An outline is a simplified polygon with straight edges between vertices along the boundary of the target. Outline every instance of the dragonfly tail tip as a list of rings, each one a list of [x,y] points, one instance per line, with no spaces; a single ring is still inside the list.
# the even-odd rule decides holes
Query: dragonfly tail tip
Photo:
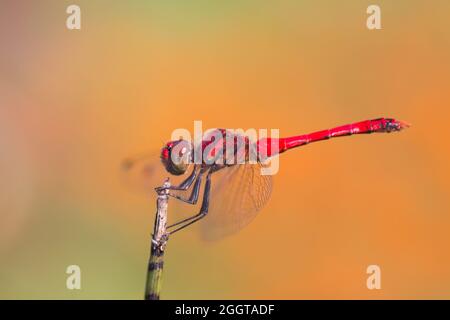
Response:
[[[397,120],[397,122],[399,126],[399,128],[400,130],[409,128],[410,126],[411,128],[411,124],[407,122],[403,121]]]

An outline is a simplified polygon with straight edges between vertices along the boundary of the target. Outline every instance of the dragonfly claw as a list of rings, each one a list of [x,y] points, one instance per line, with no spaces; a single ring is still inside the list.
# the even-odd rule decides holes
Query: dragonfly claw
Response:
[[[168,189],[169,188],[162,186],[158,186],[160,187],[156,187],[155,190],[158,194],[159,193]]]
[[[167,178],[162,186],[157,187],[156,186],[155,191],[159,194],[166,191],[170,189],[171,186],[169,182],[169,179]]]

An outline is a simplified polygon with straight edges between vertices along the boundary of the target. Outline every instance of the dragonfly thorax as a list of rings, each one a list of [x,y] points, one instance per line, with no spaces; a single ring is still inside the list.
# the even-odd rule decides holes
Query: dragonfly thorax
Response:
[[[213,166],[217,169],[228,166],[232,166],[236,164],[244,164],[250,161],[256,163],[259,159],[257,152],[257,144],[251,144],[248,137],[235,133],[231,133],[224,129],[216,129],[217,134],[208,136],[197,145],[195,145],[188,141],[182,139],[168,142],[162,149],[161,154],[161,159],[163,164],[168,172],[174,175],[180,175],[184,174],[192,163],[199,164],[203,166]]]

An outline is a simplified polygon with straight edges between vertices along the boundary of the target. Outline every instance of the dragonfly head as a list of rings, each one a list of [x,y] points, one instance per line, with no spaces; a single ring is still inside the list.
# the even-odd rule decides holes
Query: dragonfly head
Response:
[[[161,154],[161,160],[167,171],[173,175],[181,175],[185,173],[189,167],[191,163],[191,152],[192,148],[190,143],[188,141],[180,139],[180,140],[168,142],[162,149]]]

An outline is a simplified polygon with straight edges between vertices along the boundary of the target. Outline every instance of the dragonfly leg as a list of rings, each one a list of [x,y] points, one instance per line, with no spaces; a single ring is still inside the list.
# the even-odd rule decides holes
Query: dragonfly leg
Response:
[[[171,225],[167,227],[169,228],[179,226],[179,227],[174,230],[170,231],[169,234],[172,234],[179,231],[196,222],[203,218],[207,215],[209,207],[209,202],[211,186],[211,175],[212,171],[211,169],[208,173],[205,184],[204,192],[203,196],[202,205],[199,213],[195,215]]]
[[[203,173],[207,170],[202,169],[199,173],[195,180],[194,186],[190,195],[189,198],[182,197],[181,195],[178,195],[170,193],[169,192],[169,196],[173,197],[183,202],[195,205],[197,202],[199,197],[199,193],[201,185]]]
[[[182,182],[177,186],[172,186],[168,189],[173,190],[180,190],[185,191],[189,189],[192,185],[195,180],[196,180],[197,174],[198,165],[194,165],[194,167],[191,174]]]
[[[185,191],[189,189],[195,180],[197,176],[197,172],[198,166],[196,165],[195,164],[191,173],[185,180],[181,182],[178,186],[172,185],[168,188],[166,189],[173,190],[178,190]],[[154,189],[157,191],[157,192],[162,190],[165,187],[158,187]]]

